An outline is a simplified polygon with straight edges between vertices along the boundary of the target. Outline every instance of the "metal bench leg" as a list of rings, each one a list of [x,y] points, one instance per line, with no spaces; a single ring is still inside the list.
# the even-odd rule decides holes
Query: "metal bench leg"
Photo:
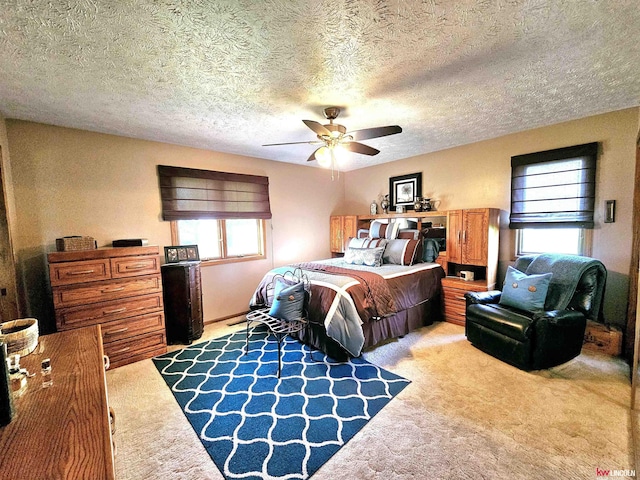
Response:
[[[278,344],[278,373],[277,377],[280,378],[281,374],[281,344],[282,340],[280,336],[277,334],[275,334]]]
[[[246,320],[246,338],[244,350],[244,355],[247,355],[248,353],[249,341],[249,326],[250,322],[247,318]]]

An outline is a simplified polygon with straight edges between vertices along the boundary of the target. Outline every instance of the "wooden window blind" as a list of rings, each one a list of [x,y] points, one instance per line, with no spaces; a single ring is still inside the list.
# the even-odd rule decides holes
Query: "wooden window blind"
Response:
[[[268,177],[186,168],[158,165],[159,182],[162,204],[162,216],[165,221],[205,219],[271,219]]]
[[[561,227],[594,228],[595,182],[598,142],[511,157],[512,170],[510,228],[515,229],[530,227]]]

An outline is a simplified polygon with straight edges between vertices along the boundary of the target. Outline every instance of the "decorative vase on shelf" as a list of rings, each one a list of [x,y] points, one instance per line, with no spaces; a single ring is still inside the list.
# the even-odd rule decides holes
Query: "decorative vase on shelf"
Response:
[[[387,214],[390,203],[389,202],[389,195],[387,194],[388,195],[384,195],[382,201],[381,199],[380,205],[382,209],[384,214]]]
[[[423,198],[421,207],[423,211],[430,211],[432,210],[432,206],[431,199],[429,198]]]
[[[414,211],[417,212],[421,212],[423,208],[422,205],[422,201],[421,197],[415,197],[414,204]]]
[[[370,205],[370,214],[372,215],[376,215],[377,213],[377,205],[375,201],[373,201]]]

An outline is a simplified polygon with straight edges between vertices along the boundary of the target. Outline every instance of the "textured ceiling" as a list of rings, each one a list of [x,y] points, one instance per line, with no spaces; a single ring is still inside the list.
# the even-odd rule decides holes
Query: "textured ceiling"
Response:
[[[334,104],[345,108],[337,120],[350,130],[394,124],[403,126],[402,134],[362,142],[382,151],[373,158],[352,153],[342,169],[360,168],[541,126],[640,104],[640,9],[636,0],[503,1],[303,0],[172,1],[134,0],[103,1],[83,0],[0,0],[0,111],[6,117],[84,129],[301,164],[305,163],[314,146],[262,147],[266,143],[313,140],[316,135],[301,122],[302,118],[324,122],[321,109]]]

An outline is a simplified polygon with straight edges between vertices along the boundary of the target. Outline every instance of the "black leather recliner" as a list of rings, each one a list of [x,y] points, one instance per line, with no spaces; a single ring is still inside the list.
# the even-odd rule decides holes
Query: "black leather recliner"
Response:
[[[523,256],[516,261],[514,268],[528,274],[552,273],[543,311],[534,313],[499,304],[501,292],[496,290],[487,292],[470,292],[466,294],[466,319],[465,332],[468,340],[476,347],[493,356],[524,370],[534,370],[552,367],[566,362],[579,355],[582,347],[587,319],[602,320],[602,301],[607,272],[603,264],[593,258],[578,256],[543,254]]]

